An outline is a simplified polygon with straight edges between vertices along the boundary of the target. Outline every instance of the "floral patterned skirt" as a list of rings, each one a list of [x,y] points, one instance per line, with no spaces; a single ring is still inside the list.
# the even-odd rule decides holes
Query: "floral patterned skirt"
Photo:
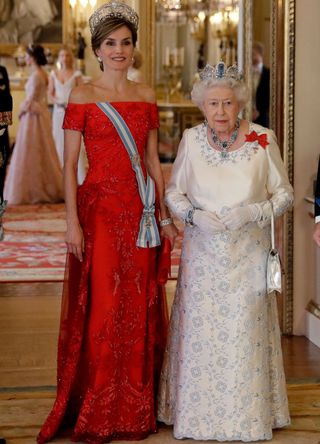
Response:
[[[269,228],[262,229],[252,222],[239,230],[220,233],[210,237],[196,228],[186,228],[183,246],[180,271],[170,324],[170,333],[160,383],[158,419],[163,422],[174,425],[174,435],[176,439],[189,438],[200,440],[214,439],[221,441],[237,440],[248,441],[272,439],[272,429],[290,424],[275,294],[266,295],[266,262],[270,236]]]

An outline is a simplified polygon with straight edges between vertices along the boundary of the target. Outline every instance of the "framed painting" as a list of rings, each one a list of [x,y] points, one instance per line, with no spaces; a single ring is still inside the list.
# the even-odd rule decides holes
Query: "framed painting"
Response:
[[[0,0],[0,56],[9,56],[13,54],[19,45],[26,46],[31,43],[40,44],[48,48],[55,53],[61,45],[67,41],[67,37],[69,4],[67,0],[41,0],[40,5],[38,0]]]

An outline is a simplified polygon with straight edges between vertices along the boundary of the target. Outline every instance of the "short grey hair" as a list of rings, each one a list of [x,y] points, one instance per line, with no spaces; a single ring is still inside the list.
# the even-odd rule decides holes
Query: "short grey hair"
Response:
[[[201,80],[197,80],[194,84],[191,93],[191,100],[199,107],[202,112],[203,109],[204,99],[206,91],[213,88],[220,87],[226,87],[231,89],[234,93],[239,105],[241,111],[248,102],[249,96],[248,89],[244,81],[240,81],[230,78],[211,78],[209,79]]]

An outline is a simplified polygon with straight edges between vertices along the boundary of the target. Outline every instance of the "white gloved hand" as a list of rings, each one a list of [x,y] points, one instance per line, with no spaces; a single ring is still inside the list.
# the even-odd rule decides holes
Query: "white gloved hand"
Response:
[[[236,230],[240,228],[249,222],[253,222],[257,221],[261,219],[262,213],[261,207],[257,204],[251,204],[246,206],[240,207],[236,207],[232,209],[225,215],[220,219],[223,224],[230,230]]]
[[[201,230],[206,232],[209,233],[216,233],[221,232],[226,230],[226,228],[224,224],[214,213],[202,210],[195,210],[193,216],[193,221],[194,225],[198,226]]]

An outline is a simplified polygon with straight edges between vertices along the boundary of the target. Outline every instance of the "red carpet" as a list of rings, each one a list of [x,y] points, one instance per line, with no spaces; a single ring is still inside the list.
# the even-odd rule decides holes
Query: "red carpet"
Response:
[[[66,249],[64,242],[65,222],[65,211],[63,203],[53,205],[36,205],[14,206],[9,207],[6,212],[4,218],[4,222],[5,236],[4,241],[0,243],[0,282],[60,281],[63,281]],[[171,279],[176,279],[178,271],[181,245],[181,237],[179,237],[175,248],[172,254],[172,266]]]

